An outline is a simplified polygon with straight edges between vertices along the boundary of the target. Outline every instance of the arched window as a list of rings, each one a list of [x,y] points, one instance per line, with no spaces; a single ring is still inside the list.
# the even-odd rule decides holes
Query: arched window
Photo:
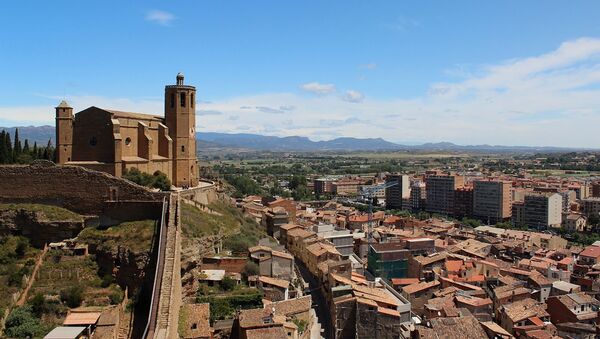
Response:
[[[184,153],[185,151],[185,147],[183,144],[181,147],[181,152]]]
[[[195,94],[191,93],[190,98],[190,107],[193,108],[194,108],[194,95]]]
[[[171,93],[170,98],[170,107],[173,108],[175,107],[175,93]]]
[[[186,97],[185,93],[180,93],[180,106],[182,107],[186,107]]]

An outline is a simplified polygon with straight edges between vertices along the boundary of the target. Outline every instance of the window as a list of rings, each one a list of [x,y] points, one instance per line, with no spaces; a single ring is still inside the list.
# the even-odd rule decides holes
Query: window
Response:
[[[186,97],[185,93],[180,93],[180,105],[181,107],[185,107]]]
[[[125,145],[128,146],[130,146],[131,142],[131,138],[129,137],[127,137],[125,141]]]
[[[91,137],[89,142],[91,146],[96,146],[97,144],[97,139],[94,135],[93,137]]]
[[[181,147],[181,151],[182,153],[185,152],[185,147],[183,144]]]
[[[170,107],[173,108],[174,108],[175,104],[175,93],[171,93],[170,98]]]
[[[190,96],[190,107],[193,108],[194,108],[194,96],[193,92]]]

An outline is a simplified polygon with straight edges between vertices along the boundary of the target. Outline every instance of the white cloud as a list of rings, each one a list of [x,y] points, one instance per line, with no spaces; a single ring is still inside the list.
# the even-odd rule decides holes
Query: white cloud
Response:
[[[323,84],[316,82],[310,82],[312,83],[307,83],[302,85],[301,88],[305,91],[306,91],[319,95],[323,95],[332,93],[336,91],[336,88],[334,84]]]
[[[157,10],[151,10],[146,13],[145,19],[148,21],[156,23],[163,26],[169,26],[173,20],[177,19],[176,18],[173,14],[165,11]]]
[[[207,102],[198,102],[197,131],[204,131],[260,133],[283,136],[301,135],[320,140],[341,136],[366,137],[379,137],[398,142],[428,142],[449,141],[462,144],[546,145],[580,147],[600,147],[600,135],[596,132],[600,122],[600,39],[584,38],[563,43],[554,50],[539,55],[509,60],[472,68],[458,81],[432,84],[428,92],[413,98],[377,99],[370,95],[359,102],[348,102],[335,95],[323,95],[336,92],[333,84],[307,83],[302,88],[321,95],[308,96],[297,93],[271,93],[239,96]],[[73,96],[67,98],[76,111],[93,106],[162,115],[164,105],[161,98],[139,99],[110,98],[93,96]],[[57,99],[46,106],[14,107],[0,107],[0,124],[6,121],[12,126],[24,123],[54,124],[54,106],[61,100]],[[223,114],[205,114],[201,112],[220,112]]]
[[[364,100],[364,96],[361,92],[353,90],[349,90],[348,89],[342,98],[345,101],[354,103],[358,103]]]

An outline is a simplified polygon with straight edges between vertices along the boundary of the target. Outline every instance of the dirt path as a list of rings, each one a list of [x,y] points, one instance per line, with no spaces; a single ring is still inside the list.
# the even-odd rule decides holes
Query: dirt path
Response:
[[[19,299],[16,304],[16,306],[23,306],[26,302],[29,291],[33,284],[35,280],[37,273],[43,262],[44,257],[48,251],[48,247],[46,245],[43,251],[39,257],[34,268],[32,272],[29,280],[26,287],[23,291]]]

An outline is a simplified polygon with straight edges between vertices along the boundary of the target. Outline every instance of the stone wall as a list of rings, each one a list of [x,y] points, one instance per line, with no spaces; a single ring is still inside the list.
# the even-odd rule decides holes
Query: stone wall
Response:
[[[76,166],[60,166],[46,161],[42,162],[38,161],[31,165],[13,166],[0,166],[0,202],[25,203],[40,203],[60,206],[82,214],[102,214],[106,208],[107,202],[142,201],[163,201],[164,193],[150,191],[146,188],[133,183],[102,172],[95,171]]]

